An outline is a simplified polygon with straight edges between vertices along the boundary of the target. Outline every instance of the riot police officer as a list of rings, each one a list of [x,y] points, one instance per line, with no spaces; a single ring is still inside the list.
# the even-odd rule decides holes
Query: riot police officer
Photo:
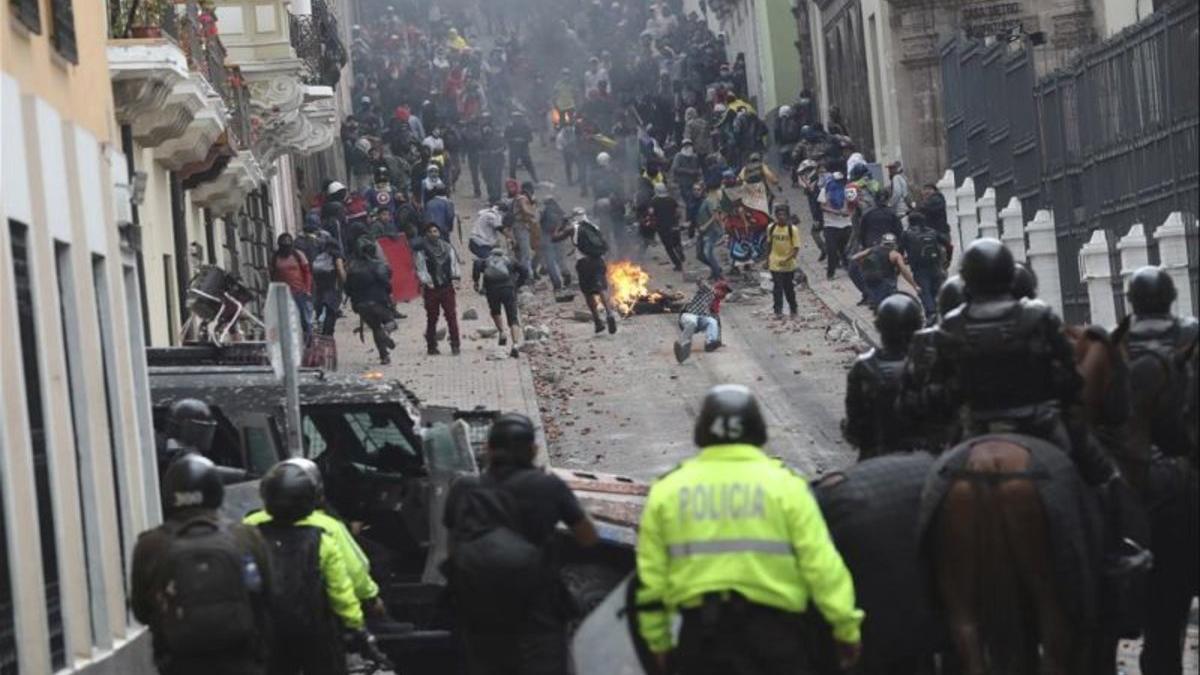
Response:
[[[823,518],[804,478],[761,450],[767,439],[766,425],[754,395],[744,386],[720,385],[708,391],[695,425],[694,439],[701,452],[662,478],[652,487],[642,517],[637,547],[639,632],[662,667],[684,675],[727,673],[749,674],[803,671],[805,659],[799,639],[801,616],[811,601],[831,625],[844,667],[858,659],[862,611],[856,608],[852,578],[830,539]],[[674,613],[683,614],[679,645],[672,645],[671,624]]]
[[[218,426],[208,405],[203,401],[193,398],[184,398],[173,403],[169,411],[169,415],[165,429],[165,438],[161,437],[158,446],[158,465],[161,476],[174,461],[187,454],[195,453],[206,456],[211,452],[213,442]]]
[[[997,239],[985,238],[974,241],[964,253],[961,269],[968,296],[968,301],[945,317],[939,327],[929,377],[921,399],[926,411],[932,406],[947,410],[964,409],[965,436],[1002,432],[1016,432],[1038,437],[1068,451],[1085,482],[1098,488],[1110,519],[1110,529],[1120,535],[1112,541],[1124,540],[1130,494],[1113,460],[1088,438],[1081,421],[1067,417],[1081,396],[1082,381],[1074,365],[1074,351],[1063,331],[1062,322],[1044,302],[1013,298],[1015,265],[1011,252]],[[1141,553],[1120,564],[1128,566],[1139,565],[1147,559]]]
[[[923,447],[924,443],[912,434],[911,426],[897,408],[897,400],[913,334],[922,326],[924,320],[921,305],[908,295],[896,293],[881,302],[874,321],[883,345],[858,357],[847,376],[846,415],[842,429],[847,441],[858,448],[860,461],[880,455]]]
[[[131,577],[131,607],[136,619],[150,627],[156,666],[163,675],[199,675],[218,672],[233,675],[261,675],[267,671],[268,645],[268,601],[271,590],[271,570],[267,546],[252,528],[228,521],[217,512],[225,497],[221,477],[212,461],[194,452],[185,452],[167,468],[161,482],[165,523],[140,535],[134,550]],[[208,410],[201,402],[190,399],[185,407],[197,413]]]
[[[936,453],[948,446],[958,436],[955,411],[922,406],[921,401],[927,390],[930,368],[935,354],[939,328],[935,325],[918,331],[913,336],[901,379],[901,389],[897,403],[900,413],[905,416],[913,427],[913,435],[923,439],[926,447]],[[954,275],[943,283],[936,296],[936,312],[939,321],[966,301],[965,284],[960,276]],[[933,398],[940,398],[940,392],[934,391]]]
[[[1200,325],[1195,318],[1174,316],[1169,309],[1176,298],[1176,290],[1172,278],[1161,267],[1147,266],[1136,271],[1129,281],[1126,295],[1133,312],[1125,321],[1126,327],[1121,341],[1133,371],[1131,386],[1136,399],[1154,397],[1156,393],[1144,391],[1147,387],[1160,385],[1139,376],[1138,362],[1148,359],[1156,360],[1167,372],[1167,394],[1155,397],[1158,404],[1150,422],[1151,440],[1165,455],[1195,457],[1197,450],[1194,366]]]

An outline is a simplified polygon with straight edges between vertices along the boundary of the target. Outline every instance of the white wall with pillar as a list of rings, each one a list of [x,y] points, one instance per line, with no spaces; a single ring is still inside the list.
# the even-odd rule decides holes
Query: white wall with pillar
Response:
[[[1118,318],[1113,289],[1113,274],[1107,233],[1102,229],[1097,229],[1092,232],[1090,240],[1082,246],[1079,257],[1079,265],[1081,280],[1087,287],[1089,302],[1091,323],[1108,327],[1116,324]]]
[[[1025,227],[1028,238],[1028,264],[1039,280],[1039,297],[1061,315],[1063,308],[1056,233],[1053,212],[1044,209],[1036,212],[1034,219]]]
[[[1172,278],[1177,290],[1177,299],[1173,311],[1178,314],[1195,316],[1195,289],[1189,275],[1189,268],[1187,235],[1183,214],[1179,212],[1172,212],[1155,232],[1154,237],[1158,244],[1160,264]],[[1193,240],[1193,246],[1198,244]]]
[[[978,237],[1000,238],[1000,225],[998,219],[995,190],[989,186],[977,202],[978,218]]]
[[[1024,224],[1022,205],[1018,197],[1011,197],[1007,206],[999,214],[1002,230],[1000,238],[1013,254],[1015,260],[1023,263],[1026,259],[1025,222]]]

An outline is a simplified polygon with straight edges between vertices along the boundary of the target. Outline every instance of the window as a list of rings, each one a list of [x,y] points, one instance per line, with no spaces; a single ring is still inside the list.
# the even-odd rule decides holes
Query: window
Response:
[[[335,447],[339,453],[354,461],[380,466],[409,467],[421,463],[420,455],[409,438],[411,427],[399,409],[389,405],[355,406],[311,406],[302,410],[302,434],[306,457],[317,457],[330,447]]]
[[[89,436],[87,389],[81,369],[82,335],[75,293],[76,283],[69,245],[55,242],[56,268],[60,299],[59,305],[62,331],[62,347],[67,368],[70,416],[66,423],[73,427],[77,485],[79,498],[80,520],[83,526],[83,567],[90,607],[89,618],[89,633],[95,645],[95,637],[108,632],[106,609],[98,590],[104,586],[97,560],[101,544],[95,488],[91,480],[94,473],[90,451],[94,445]]]
[[[248,471],[253,475],[260,476],[265,474],[277,461],[275,446],[272,440],[270,432],[266,427],[256,426],[247,426],[243,431]]]
[[[78,55],[76,45],[72,0],[51,0],[51,41],[58,53],[65,59],[73,64],[78,64]]]
[[[59,582],[54,509],[50,483],[49,458],[46,440],[46,424],[42,408],[40,370],[38,359],[38,337],[36,331],[28,239],[28,227],[18,222],[9,220],[9,226],[25,390],[25,396],[32,450],[39,522],[40,545],[44,579],[44,593],[49,625],[51,662],[55,671],[66,666],[66,656]]]
[[[113,393],[120,385],[120,376],[113,363],[113,316],[104,256],[92,255],[92,272],[96,298],[97,321],[101,331],[101,353],[103,370],[105,375],[105,396],[111,458],[113,470],[113,486],[115,499],[118,531],[118,539],[122,570],[129,569],[126,558],[127,530],[132,529],[126,522],[128,515],[124,499],[127,492],[124,482],[127,476],[125,453],[120,450],[126,446],[121,438],[115,408],[119,404]],[[127,595],[127,574],[121,573],[122,583]]]
[[[39,0],[9,0],[11,9],[15,18],[27,29],[36,34],[41,33]]]
[[[11,579],[8,562],[9,548],[7,542],[7,538],[3,492],[3,480],[0,476],[0,675],[17,675],[17,647],[15,637],[15,622]],[[6,451],[0,445],[0,457]]]

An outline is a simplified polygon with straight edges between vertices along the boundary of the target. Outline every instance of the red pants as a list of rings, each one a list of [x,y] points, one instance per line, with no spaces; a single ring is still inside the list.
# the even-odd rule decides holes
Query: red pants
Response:
[[[457,316],[455,291],[452,285],[441,288],[423,288],[424,304],[427,321],[426,336],[427,346],[432,347],[437,345],[436,332],[440,311],[445,313],[448,327],[449,339],[451,346],[456,347],[460,345],[460,336]]]

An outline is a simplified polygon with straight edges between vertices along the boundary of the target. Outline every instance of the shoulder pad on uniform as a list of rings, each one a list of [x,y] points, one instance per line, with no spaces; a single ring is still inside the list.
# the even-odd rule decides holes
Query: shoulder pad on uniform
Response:
[[[878,348],[871,348],[857,356],[854,363],[856,365],[861,364],[865,364],[873,360],[878,354]]]

